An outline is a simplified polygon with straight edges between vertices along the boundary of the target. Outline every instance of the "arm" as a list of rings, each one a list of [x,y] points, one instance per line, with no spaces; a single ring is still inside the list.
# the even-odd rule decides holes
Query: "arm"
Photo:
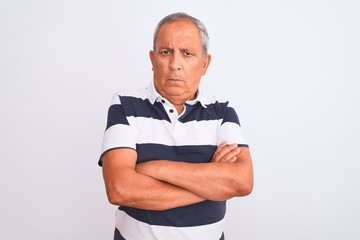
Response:
[[[135,150],[127,148],[122,148],[109,151],[102,157],[103,163],[103,174],[107,195],[110,203],[117,205],[121,205],[150,210],[163,210],[191,204],[203,201],[205,199],[193,193],[178,186],[163,182],[137,172],[135,170],[137,155]]]
[[[136,168],[139,172],[147,175],[151,177],[177,186],[185,189],[208,200],[220,201],[229,199],[236,196],[245,196],[251,193],[253,186],[253,172],[251,156],[248,148],[242,147],[234,149],[234,145],[229,145],[225,146],[220,144],[214,155],[212,162],[208,163],[197,164],[180,162],[175,162],[163,160],[153,161],[141,164]]]

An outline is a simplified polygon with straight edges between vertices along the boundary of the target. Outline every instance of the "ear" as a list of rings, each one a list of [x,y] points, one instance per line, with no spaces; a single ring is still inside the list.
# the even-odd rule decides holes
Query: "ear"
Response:
[[[211,56],[212,55],[208,54],[203,58],[203,70],[202,75],[205,75],[209,65],[211,61]]]
[[[150,60],[152,65],[152,71],[154,69],[155,63],[155,51],[151,50],[149,53]]]

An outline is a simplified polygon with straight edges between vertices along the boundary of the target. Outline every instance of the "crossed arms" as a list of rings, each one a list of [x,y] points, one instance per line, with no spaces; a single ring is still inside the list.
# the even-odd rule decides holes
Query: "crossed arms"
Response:
[[[239,147],[235,144],[229,145],[225,142],[220,144],[214,154],[211,163],[197,163],[175,162],[167,160],[157,160],[136,164],[137,154],[135,150],[125,148],[112,150],[108,152],[102,157],[103,165],[103,174],[107,195],[110,203],[117,205],[121,205],[150,210],[165,210],[177,207],[184,206],[200,202],[205,200],[220,201],[226,200],[236,196],[245,196],[251,193],[253,186],[253,172],[251,156],[248,148],[244,147]]]

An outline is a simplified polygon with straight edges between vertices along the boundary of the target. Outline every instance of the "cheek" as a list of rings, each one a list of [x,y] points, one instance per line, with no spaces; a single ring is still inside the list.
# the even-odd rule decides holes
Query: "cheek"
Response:
[[[160,73],[166,72],[167,68],[167,65],[166,64],[161,62],[156,62],[158,63],[154,66],[154,70],[155,69]]]
[[[161,68],[159,64],[154,64],[153,67],[153,71],[155,75],[160,75],[162,71],[161,72]]]
[[[196,79],[197,79],[204,75],[204,71],[202,66],[203,65],[200,64],[196,65],[196,66],[192,68],[191,73],[192,76]]]

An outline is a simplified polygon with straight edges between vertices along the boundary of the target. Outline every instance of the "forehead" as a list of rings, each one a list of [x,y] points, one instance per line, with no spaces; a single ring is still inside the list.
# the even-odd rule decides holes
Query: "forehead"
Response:
[[[156,41],[156,46],[161,47],[164,45],[174,45],[172,44],[181,45],[189,45],[193,47],[202,47],[201,42],[200,33],[198,29],[195,24],[188,20],[179,20],[181,21],[176,21],[164,24],[160,29]]]

